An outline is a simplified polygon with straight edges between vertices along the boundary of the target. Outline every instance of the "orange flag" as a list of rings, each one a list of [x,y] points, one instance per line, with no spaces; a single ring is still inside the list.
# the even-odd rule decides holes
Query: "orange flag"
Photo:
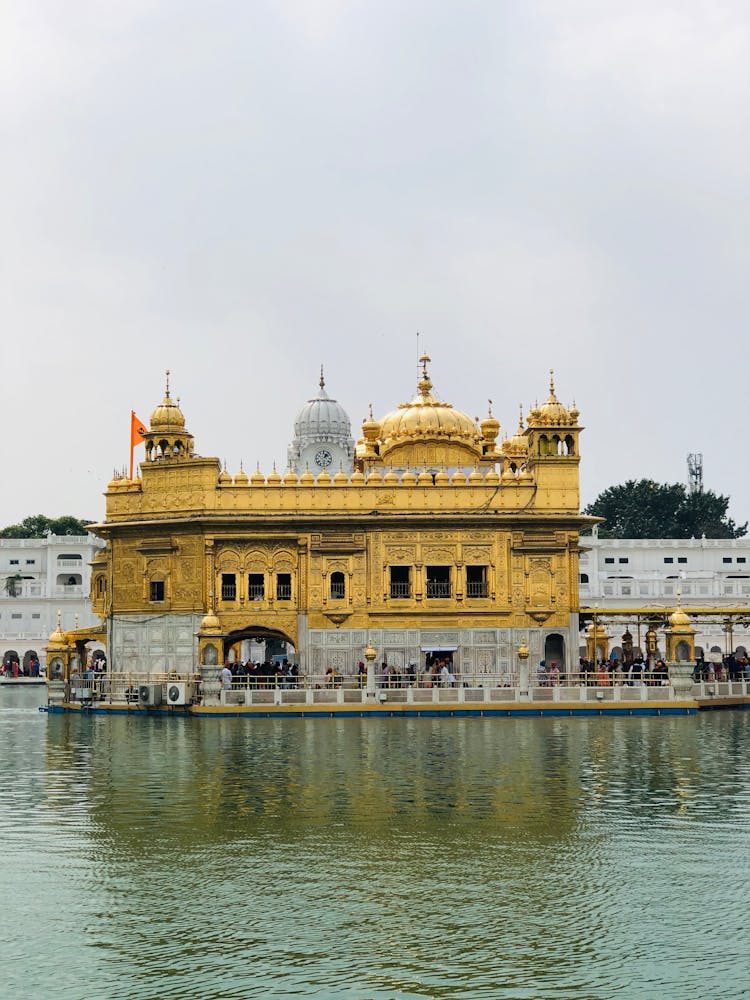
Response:
[[[133,452],[135,447],[143,442],[144,437],[148,432],[146,425],[136,416],[135,412],[131,410],[131,434],[130,457],[130,478],[132,481],[133,475]]]
[[[136,415],[134,411],[131,411],[131,448],[133,448],[139,444],[142,443],[143,439],[148,432],[146,425]]]

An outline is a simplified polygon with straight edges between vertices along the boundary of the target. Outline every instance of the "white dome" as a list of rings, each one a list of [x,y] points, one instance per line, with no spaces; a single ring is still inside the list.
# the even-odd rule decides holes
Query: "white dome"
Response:
[[[312,467],[315,462],[322,467],[332,466],[336,470],[340,465],[347,473],[353,469],[354,443],[351,432],[350,418],[342,405],[326,393],[322,368],[317,395],[307,401],[297,414],[294,423],[294,438],[288,450],[288,465],[299,475],[308,465]]]
[[[317,395],[308,401],[300,410],[295,419],[294,426],[294,434],[296,438],[319,441],[329,438],[338,442],[341,438],[347,439],[351,437],[351,425],[349,417],[341,404],[329,397],[322,384]]]

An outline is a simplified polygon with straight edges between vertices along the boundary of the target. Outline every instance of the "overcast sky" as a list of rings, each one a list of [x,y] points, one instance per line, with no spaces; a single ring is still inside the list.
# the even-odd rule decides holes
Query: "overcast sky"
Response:
[[[106,483],[128,461],[130,409],[146,420],[162,396],[166,367],[200,453],[226,458],[229,469],[284,466],[296,411],[315,390],[322,361],[329,391],[349,410],[356,438],[370,400],[378,417],[415,394],[417,329],[440,397],[477,416],[490,396],[504,432],[516,430],[518,404],[545,398],[551,366],[563,401],[577,400],[583,425],[582,501],[629,477],[685,482],[687,452],[703,452],[707,487],[732,495],[731,515],[750,518],[748,318],[750,259],[750,7],[745,0],[507,0],[367,0],[173,0],[22,0],[3,3],[0,24],[1,356],[3,390],[1,525],[35,512],[102,518]]]

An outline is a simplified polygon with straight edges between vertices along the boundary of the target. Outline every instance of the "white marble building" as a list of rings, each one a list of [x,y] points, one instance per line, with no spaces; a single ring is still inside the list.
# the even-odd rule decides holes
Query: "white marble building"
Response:
[[[30,649],[38,653],[41,663],[45,664],[45,647],[57,623],[57,611],[61,610],[63,630],[72,630],[77,623],[82,627],[98,623],[98,617],[92,613],[90,598],[91,560],[105,543],[92,535],[78,536],[51,536],[41,539],[0,539],[0,655],[12,648],[22,658]]]
[[[580,559],[580,603],[582,607],[620,608],[651,607],[673,608],[679,600],[687,608],[747,608],[750,616],[750,538],[728,539],[618,539],[600,538],[596,526],[592,535],[581,537],[582,553]],[[697,630],[696,643],[707,650],[717,646],[724,652],[729,652],[729,638],[720,619],[714,621],[702,620],[695,623]],[[732,633],[732,645],[750,647],[750,633],[741,627]],[[613,646],[620,642],[616,627],[611,627]]]

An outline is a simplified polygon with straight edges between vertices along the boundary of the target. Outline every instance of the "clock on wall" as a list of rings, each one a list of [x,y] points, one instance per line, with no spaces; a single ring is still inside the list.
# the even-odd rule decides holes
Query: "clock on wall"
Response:
[[[331,465],[333,461],[333,457],[330,451],[326,449],[320,449],[315,455],[315,461],[316,465],[323,469],[324,469]]]

